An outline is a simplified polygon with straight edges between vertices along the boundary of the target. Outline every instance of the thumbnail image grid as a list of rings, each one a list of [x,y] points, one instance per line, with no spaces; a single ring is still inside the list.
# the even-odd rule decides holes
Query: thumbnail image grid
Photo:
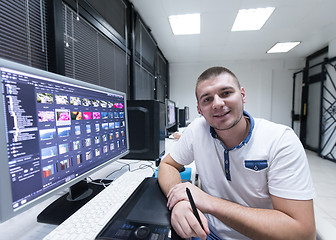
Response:
[[[76,151],[71,157],[43,167],[43,176],[46,178],[71,167],[75,165],[79,165],[88,160],[99,157],[104,154],[112,153],[125,146],[125,139],[119,139],[124,136],[124,130],[118,129],[125,126],[125,116],[123,103],[106,101],[105,100],[93,99],[83,97],[69,96],[62,94],[42,93],[37,93],[37,103],[46,104],[50,105],[55,104],[65,106],[59,108],[55,108],[54,111],[46,110],[38,111],[38,117],[39,123],[46,124],[49,122],[54,122],[55,126],[45,125],[49,127],[39,130],[41,142],[51,141],[58,138],[65,138],[79,136],[83,133],[90,135],[92,134],[92,124],[94,130],[93,134],[99,134],[98,136],[84,137],[81,139],[74,140],[69,143],[63,143],[50,146],[41,149],[41,159],[43,160],[62,155],[67,156],[72,151]],[[77,111],[73,111],[70,109],[65,109],[67,105],[72,106],[89,107],[93,108],[103,107],[102,111],[93,110],[91,111]],[[78,120],[79,125],[73,125],[72,121],[77,122]],[[81,120],[86,120],[85,124],[80,124]],[[72,136],[72,127],[74,128],[73,133],[76,135]],[[98,120],[102,122],[99,123],[93,123]],[[92,120],[91,124],[87,120]],[[111,141],[109,144],[107,141]],[[83,148],[84,152],[81,151]]]

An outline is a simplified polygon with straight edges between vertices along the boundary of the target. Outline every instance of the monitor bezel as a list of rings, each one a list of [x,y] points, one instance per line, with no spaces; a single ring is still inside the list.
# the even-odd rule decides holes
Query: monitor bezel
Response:
[[[125,133],[126,141],[126,151],[115,157],[107,160],[101,164],[76,177],[69,181],[32,200],[26,204],[21,206],[16,209],[13,209],[12,204],[12,195],[11,182],[8,161],[8,155],[4,154],[3,158],[0,162],[0,167],[1,171],[0,178],[0,223],[5,221],[25,211],[60,192],[66,190],[71,186],[79,182],[117,160],[127,155],[130,151],[128,127],[127,104],[127,98],[126,93],[74,79],[68,77],[21,64],[0,58],[0,69],[7,68],[18,72],[22,72],[28,74],[37,75],[44,78],[57,80],[65,84],[70,84],[113,94],[118,94],[124,96],[125,115],[126,135]],[[5,136],[0,139],[0,151],[7,154],[6,128],[3,123],[0,127],[0,136]],[[6,120],[3,104],[0,104],[0,118],[4,123]],[[3,85],[1,82],[0,87],[1,92],[3,93]]]

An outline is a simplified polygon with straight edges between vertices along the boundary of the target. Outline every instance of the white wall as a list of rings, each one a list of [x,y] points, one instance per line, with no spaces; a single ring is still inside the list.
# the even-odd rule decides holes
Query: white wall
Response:
[[[333,40],[329,42],[328,51],[328,57],[331,58],[336,56],[336,39],[333,39]]]
[[[304,59],[296,59],[294,60],[247,60],[223,62],[199,63],[170,63],[170,99],[174,100],[179,108],[183,108],[185,106],[189,106],[190,110],[190,119],[192,120],[199,116],[196,106],[195,89],[196,80],[201,73],[208,68],[214,66],[223,66],[228,68],[235,73],[246,91],[247,101],[244,108],[254,117],[264,118],[276,122],[291,126],[292,93],[293,83],[293,73],[301,69],[304,65]]]

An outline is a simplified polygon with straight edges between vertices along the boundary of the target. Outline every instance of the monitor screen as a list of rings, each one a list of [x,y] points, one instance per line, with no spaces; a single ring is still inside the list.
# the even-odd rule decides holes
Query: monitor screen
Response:
[[[126,95],[120,92],[68,78],[63,76],[40,70],[34,68],[0,59],[1,84],[2,102],[0,106],[0,128],[2,157],[0,163],[0,223],[31,206],[43,200],[52,193],[56,193],[78,182],[112,161],[120,158],[129,152],[127,125]]]
[[[185,111],[185,120],[188,121],[189,119],[189,107],[187,106],[184,107]]]
[[[169,128],[175,125],[176,124],[175,107],[176,105],[174,101],[167,99],[166,100],[166,128]]]

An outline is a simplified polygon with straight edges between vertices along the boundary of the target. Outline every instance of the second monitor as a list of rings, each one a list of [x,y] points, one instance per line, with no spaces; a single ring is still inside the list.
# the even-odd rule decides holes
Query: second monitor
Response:
[[[186,106],[182,109],[179,109],[179,127],[186,127],[188,125],[187,122],[189,119],[189,108],[190,107]]]

